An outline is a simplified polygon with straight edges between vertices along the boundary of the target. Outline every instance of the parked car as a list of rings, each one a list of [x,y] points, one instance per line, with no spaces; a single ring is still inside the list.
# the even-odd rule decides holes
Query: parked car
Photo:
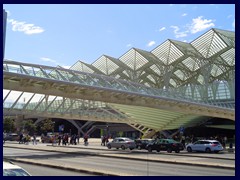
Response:
[[[45,136],[42,136],[41,138],[41,142],[44,143],[52,143],[54,139],[54,135],[49,135]]]
[[[201,151],[211,153],[209,152],[214,152],[218,153],[218,152],[223,150],[223,147],[219,141],[215,140],[199,140],[193,143],[188,144],[186,147],[186,148],[188,152],[197,151]]]
[[[129,138],[123,137],[119,137],[112,140],[112,141],[107,143],[107,144],[108,149],[114,148],[118,149],[120,148],[124,150],[128,148],[131,150],[135,148],[136,148],[136,144],[135,144],[134,140],[133,140]]]
[[[141,149],[146,149],[146,145],[149,144],[149,143],[155,141],[152,139],[137,139],[135,140],[136,146],[136,148],[140,150]]]
[[[149,152],[153,152],[151,151],[156,150],[157,152],[164,151],[168,151],[166,152],[171,153],[172,151],[176,151],[174,152],[179,153],[180,151],[184,149],[184,148],[183,144],[172,139],[157,139],[159,140],[154,140],[154,141],[149,143],[146,147],[146,148]]]
[[[28,172],[19,166],[9,162],[3,161],[3,176],[31,176]]]
[[[19,139],[19,135],[15,133],[6,133],[4,136],[4,141],[18,141]]]

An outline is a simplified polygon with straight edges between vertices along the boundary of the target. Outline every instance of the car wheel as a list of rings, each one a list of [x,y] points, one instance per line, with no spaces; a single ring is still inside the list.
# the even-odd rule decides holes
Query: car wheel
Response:
[[[120,148],[115,148],[118,150]]]
[[[210,148],[206,148],[205,152],[210,153],[211,151],[211,149]]]
[[[172,153],[172,149],[170,148],[168,148],[167,151],[168,153]]]
[[[122,150],[125,150],[125,146],[123,144],[121,147]]]
[[[107,145],[108,149],[111,149],[111,145]]]
[[[160,152],[159,148],[158,150],[157,148],[157,152]]]
[[[141,146],[138,146],[137,149],[141,150]]]
[[[179,153],[181,151],[179,150],[175,150],[175,153]]]
[[[148,147],[148,152],[152,152],[152,148],[150,147]]]
[[[133,148],[128,148],[131,150],[133,150]]]
[[[187,150],[188,152],[192,152],[192,148],[191,147],[187,147]]]

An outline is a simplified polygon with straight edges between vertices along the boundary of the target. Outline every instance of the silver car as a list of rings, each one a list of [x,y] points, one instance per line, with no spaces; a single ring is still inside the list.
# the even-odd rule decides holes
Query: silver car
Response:
[[[118,138],[113,139],[113,141],[107,143],[108,150],[109,149],[114,148],[118,149],[120,148],[124,150],[128,148],[131,150],[135,148],[136,148],[136,146],[135,141],[129,138],[122,137],[118,137]]]
[[[3,176],[31,176],[28,172],[19,166],[12,163],[3,161]]]
[[[220,142],[216,140],[199,140],[193,143],[188,144],[186,147],[186,148],[188,152],[197,151],[201,151],[211,153],[209,152],[214,152],[218,153],[218,152],[223,150],[223,148]]]

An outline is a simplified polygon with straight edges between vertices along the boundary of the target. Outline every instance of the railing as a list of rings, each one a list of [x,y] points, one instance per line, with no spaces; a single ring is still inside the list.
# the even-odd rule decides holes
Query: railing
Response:
[[[106,76],[71,70],[54,67],[38,65],[18,62],[10,61],[3,61],[3,73],[10,73],[13,77],[15,73],[17,77],[20,74],[25,75],[29,77],[35,77],[52,80],[70,83],[73,83],[77,85],[100,88],[103,89],[110,90],[127,93],[135,93],[154,97],[169,98],[167,99],[177,100],[196,103],[206,105],[231,109],[235,109],[235,104],[230,103],[217,103],[213,100],[201,101],[203,100],[196,100],[183,95],[183,93],[178,92],[178,90],[171,89],[165,90],[167,89],[159,89],[153,88],[140,84],[113,78],[113,77]]]

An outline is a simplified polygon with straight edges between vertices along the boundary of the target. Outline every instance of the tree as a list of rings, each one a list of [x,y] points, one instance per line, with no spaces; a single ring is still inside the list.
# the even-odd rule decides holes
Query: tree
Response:
[[[21,125],[22,129],[23,129],[29,133],[29,135],[34,135],[34,134],[36,131],[37,127],[33,122],[33,120],[26,120],[22,122],[22,127]]]
[[[39,123],[40,129],[43,133],[46,133],[50,131],[53,131],[54,127],[54,123],[51,119],[47,119],[45,120],[44,120]]]
[[[5,119],[4,117],[3,126],[4,132],[15,132],[16,130],[15,123],[14,119],[12,119],[8,117],[6,117]]]

